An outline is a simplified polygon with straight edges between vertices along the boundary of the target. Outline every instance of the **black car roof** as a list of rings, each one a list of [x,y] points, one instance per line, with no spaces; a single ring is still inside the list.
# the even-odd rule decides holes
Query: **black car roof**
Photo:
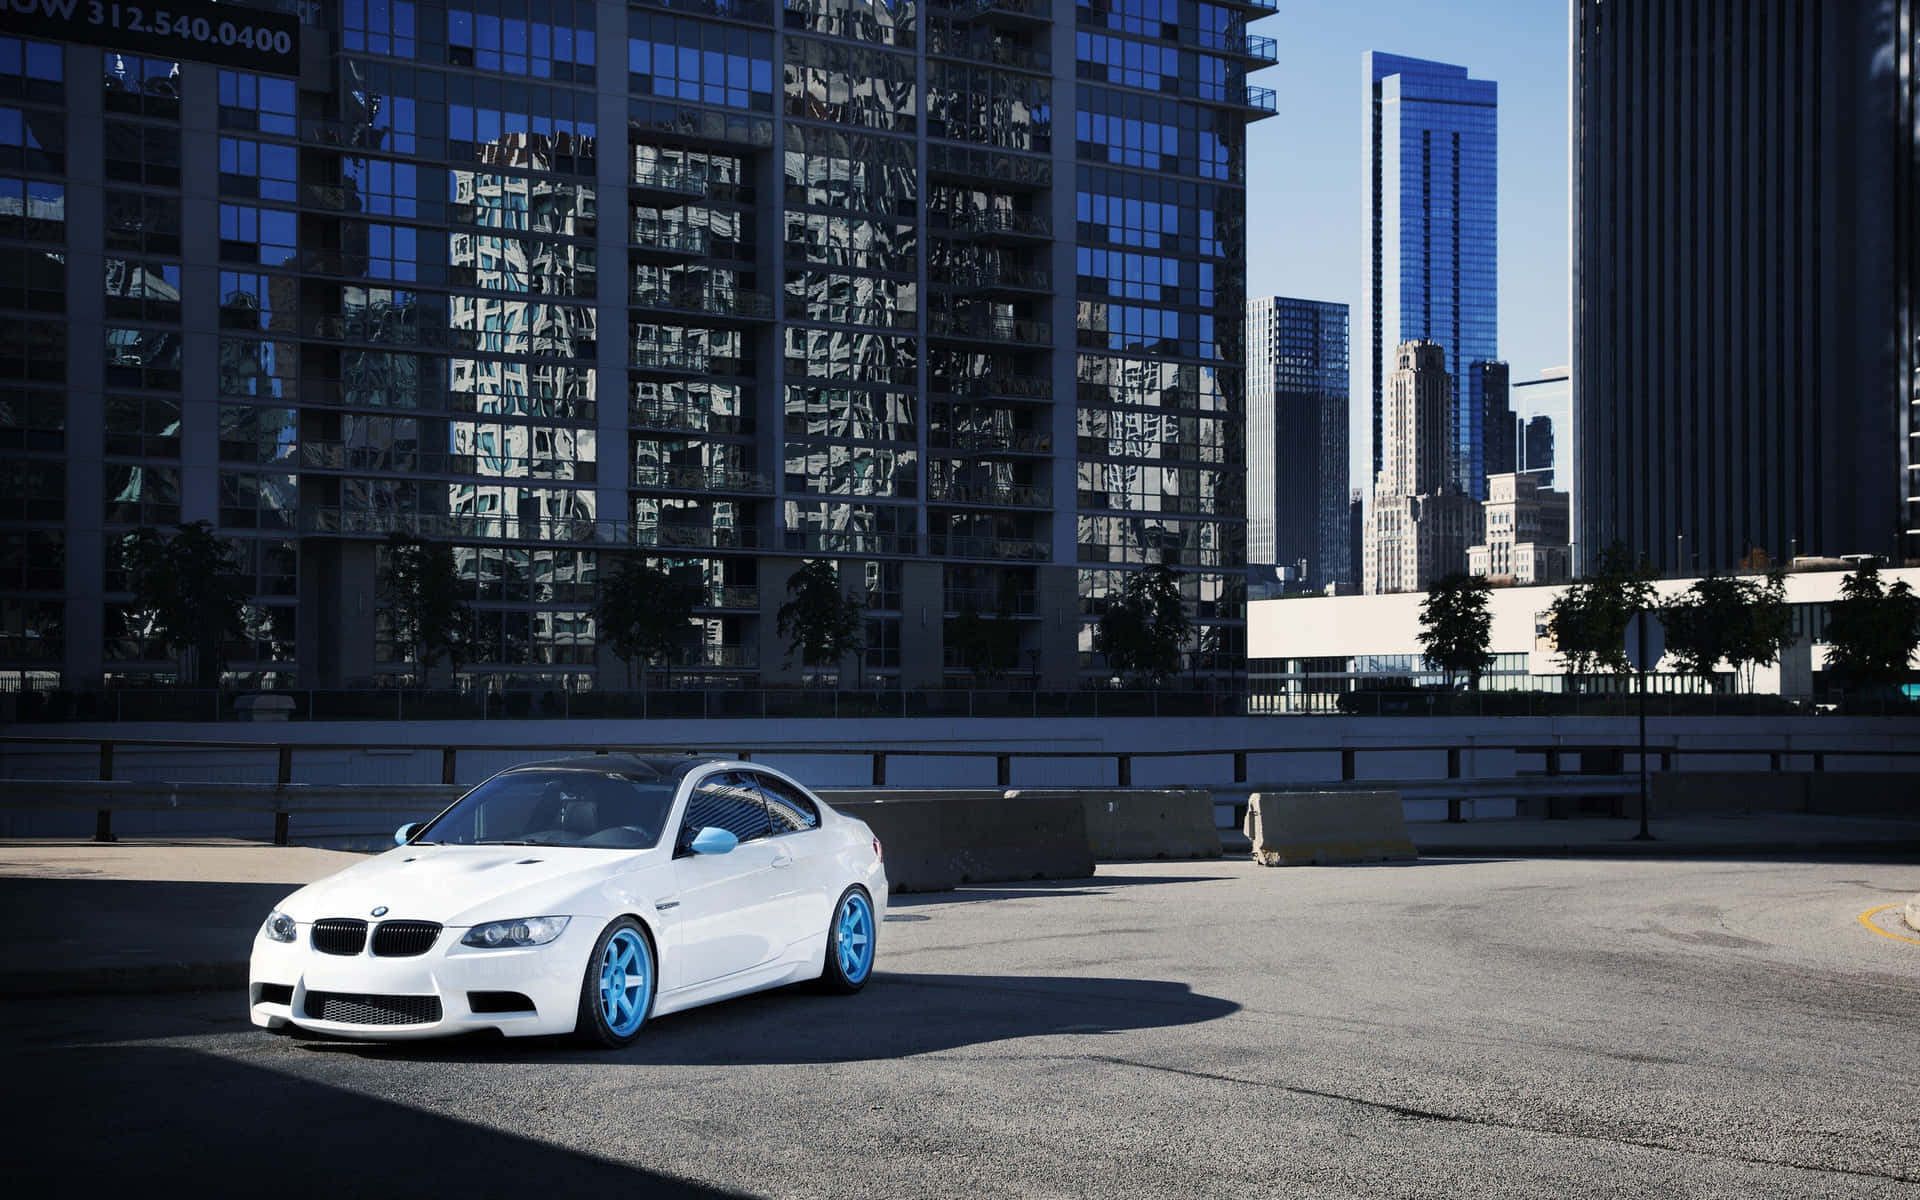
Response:
[[[573,756],[518,764],[508,770],[515,771],[550,769],[584,770],[617,773],[638,781],[665,781],[679,778],[692,769],[724,760],[720,756],[691,754],[673,758],[620,753],[608,753]]]

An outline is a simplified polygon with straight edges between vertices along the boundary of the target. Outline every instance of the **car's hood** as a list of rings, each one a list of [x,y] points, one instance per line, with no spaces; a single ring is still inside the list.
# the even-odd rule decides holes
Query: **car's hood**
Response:
[[[646,899],[634,893],[635,885],[644,886],[644,870],[658,857],[652,852],[541,846],[402,846],[297,890],[278,906],[301,923],[329,917],[370,918],[375,908],[384,907],[381,918],[426,920],[456,926],[515,917],[545,915],[598,915]]]

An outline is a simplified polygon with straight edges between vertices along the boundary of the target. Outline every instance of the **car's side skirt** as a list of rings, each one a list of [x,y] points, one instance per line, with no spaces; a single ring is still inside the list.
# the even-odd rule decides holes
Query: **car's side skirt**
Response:
[[[796,943],[781,957],[771,962],[697,985],[661,992],[655,999],[653,1012],[656,1016],[679,1011],[763,990],[819,977],[825,961],[825,933]]]

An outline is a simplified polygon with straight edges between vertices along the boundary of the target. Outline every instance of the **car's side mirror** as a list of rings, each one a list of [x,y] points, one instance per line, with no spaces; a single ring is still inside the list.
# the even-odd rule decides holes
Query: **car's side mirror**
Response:
[[[409,823],[400,827],[395,833],[394,838],[395,845],[404,845],[420,829],[420,823]]]
[[[690,847],[695,854],[710,855],[726,854],[734,850],[738,844],[738,838],[727,830],[717,827],[703,827],[694,835]]]

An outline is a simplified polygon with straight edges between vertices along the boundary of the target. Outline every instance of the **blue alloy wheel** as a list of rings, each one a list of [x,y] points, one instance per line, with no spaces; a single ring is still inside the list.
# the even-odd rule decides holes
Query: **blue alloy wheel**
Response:
[[[871,902],[863,891],[853,887],[843,895],[837,908],[828,939],[827,956],[823,978],[831,989],[844,992],[858,991],[864,984],[871,971],[875,954],[875,922]]]
[[[602,1014],[610,1030],[618,1037],[629,1037],[637,1031],[645,1019],[652,982],[649,957],[645,943],[633,929],[622,929],[609,940],[601,957],[600,1000]]]
[[[656,988],[656,964],[651,944],[638,922],[629,916],[614,921],[600,936],[585,966],[575,1036],[589,1044],[615,1049],[629,1044],[639,1033],[650,1012]]]

